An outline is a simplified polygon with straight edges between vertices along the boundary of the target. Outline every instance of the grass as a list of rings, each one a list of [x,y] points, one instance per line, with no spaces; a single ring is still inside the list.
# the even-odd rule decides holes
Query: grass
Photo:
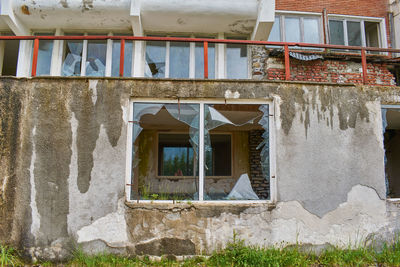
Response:
[[[153,261],[146,257],[135,257],[131,258],[122,256],[108,254],[88,255],[79,249],[74,252],[73,259],[62,266],[86,266],[90,267],[98,266],[102,267],[111,266],[115,267],[130,266],[163,266],[167,267],[184,266],[182,267],[207,266],[283,266],[400,266],[400,239],[392,244],[386,244],[378,251],[372,248],[360,247],[354,249],[346,248],[348,249],[333,248],[322,251],[318,256],[313,252],[309,252],[303,251],[301,246],[297,246],[282,248],[273,247],[267,248],[252,246],[247,246],[243,240],[235,240],[227,244],[226,248],[214,252],[210,257],[195,257],[179,262],[163,258],[159,261]],[[18,266],[22,261],[18,259],[16,251],[8,247],[0,246],[1,252],[1,267],[6,266]],[[57,266],[50,263],[45,263],[40,266]]]
[[[16,251],[12,248],[7,246],[4,246],[0,245],[0,267],[11,266],[15,266],[20,264]]]

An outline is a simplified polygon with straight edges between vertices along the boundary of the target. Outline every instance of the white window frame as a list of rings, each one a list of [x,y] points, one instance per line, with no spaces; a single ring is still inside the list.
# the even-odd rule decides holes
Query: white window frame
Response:
[[[189,42],[189,77],[179,78],[180,79],[185,79],[187,78],[192,79],[196,79],[195,74],[195,54],[196,42]],[[164,70],[165,76],[161,77],[159,79],[170,78],[170,47],[171,41],[165,41],[165,72]],[[205,34],[193,35],[194,34],[188,35],[184,35],[184,34],[180,37],[187,38],[216,38],[215,34],[204,37]],[[217,57],[218,59],[217,53],[218,49],[216,44],[215,48],[214,65],[215,65],[214,70],[214,78],[216,78],[216,72],[218,64],[217,63]],[[156,33],[149,33],[145,36],[155,36],[176,37],[180,36],[165,35]],[[143,61],[143,65],[146,66],[146,60],[144,56]],[[144,50],[144,54],[146,54],[147,43]],[[149,78],[154,78],[149,76],[145,76]],[[202,78],[196,78],[201,80]]]
[[[343,28],[344,40],[345,46],[348,46],[348,40],[347,23],[348,21],[355,22],[360,22],[361,38],[361,46],[365,47],[366,45],[366,40],[364,23],[367,22],[374,22],[379,24],[378,31],[379,36],[378,40],[379,44],[379,48],[387,48],[387,42],[386,31],[385,18],[357,16],[337,15],[331,14],[333,15],[328,15],[328,23],[329,25],[329,21],[333,20],[338,21],[343,21]]]
[[[252,100],[248,99],[220,99],[203,99],[199,100],[195,99],[180,99],[179,103],[195,104],[199,104],[200,109],[199,142],[199,166],[204,166],[204,104],[256,104],[261,105],[265,104],[269,105],[269,131],[270,175],[269,179],[270,189],[270,198],[267,200],[204,200],[204,182],[205,178],[204,167],[199,167],[199,200],[193,200],[187,202],[202,203],[227,203],[231,204],[248,203],[276,203],[277,199],[276,153],[275,136],[275,106],[273,101],[269,100],[256,99]],[[133,124],[128,122],[127,129],[126,156],[125,183],[125,191],[126,201],[129,203],[175,203],[175,200],[131,200],[131,187],[133,171],[132,170],[132,160],[133,145],[132,140]],[[173,103],[178,104],[178,100],[165,99],[139,98],[131,98],[127,104],[129,105],[129,112],[128,121],[133,121],[133,103]]]
[[[214,62],[214,77],[210,79],[227,79],[227,62],[226,58],[227,46],[226,44],[221,44],[215,43],[215,47],[214,49],[215,53]],[[189,76],[181,79],[203,79],[203,77],[195,78],[195,42],[190,42],[189,49]],[[188,36],[191,38],[214,38],[219,39],[232,38],[239,37],[234,35],[225,36],[224,32],[217,35],[198,34],[184,35],[181,36]],[[169,78],[170,58],[170,41],[166,41],[165,70],[165,76],[159,79]],[[251,56],[251,51],[250,46],[247,46],[247,78],[245,79],[250,79],[252,77]],[[176,37],[176,35],[172,36],[159,33],[149,33],[145,36],[157,36]],[[144,67],[146,64],[145,54],[146,52],[146,44],[145,46],[144,53],[142,63]],[[143,77],[145,74],[143,72]],[[147,76],[145,77],[152,78]],[[244,37],[242,36],[240,38]]]
[[[311,18],[318,19],[318,28],[319,40],[319,44],[323,44],[323,32],[322,17],[320,13],[308,12],[304,12],[284,11],[277,11],[275,16],[279,17],[280,27],[280,41],[282,42],[286,42],[286,36],[285,31],[286,33],[285,24],[285,17],[288,17],[299,18],[300,22],[300,42],[304,43],[304,19],[307,18]]]

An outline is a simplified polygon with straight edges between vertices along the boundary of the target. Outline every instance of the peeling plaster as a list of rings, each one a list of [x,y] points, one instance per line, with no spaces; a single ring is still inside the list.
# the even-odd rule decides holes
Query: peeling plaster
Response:
[[[127,245],[128,241],[127,230],[127,226],[124,215],[124,199],[120,199],[118,202],[118,207],[117,211],[100,218],[88,226],[86,226],[77,231],[78,240],[76,241],[79,243],[87,242],[97,240],[101,240],[105,242],[108,246],[115,247],[122,247]]]
[[[39,234],[40,224],[40,215],[38,211],[36,200],[36,190],[35,179],[34,166],[36,159],[36,148],[35,143],[33,140],[32,145],[32,154],[30,168],[30,183],[31,189],[30,200],[30,204],[32,215],[31,232],[34,237],[37,238]],[[36,132],[36,127],[34,127],[32,131],[32,139],[34,140],[34,139]]]
[[[219,217],[210,219],[206,239],[210,250],[216,249],[219,245],[222,246],[228,242],[232,236],[232,230],[234,230],[238,237],[243,239],[250,244],[258,245],[263,244],[268,245],[297,244],[295,243],[306,244],[323,245],[327,243],[345,248],[349,245],[356,247],[364,241],[370,233],[377,232],[387,227],[388,223],[386,219],[386,205],[385,201],[380,199],[376,192],[371,188],[359,185],[355,185],[348,194],[347,202],[343,203],[336,209],[328,213],[321,218],[309,212],[297,201],[282,202],[278,203],[277,207],[270,213],[251,208],[248,209],[239,216],[234,216],[228,213],[224,213]]]

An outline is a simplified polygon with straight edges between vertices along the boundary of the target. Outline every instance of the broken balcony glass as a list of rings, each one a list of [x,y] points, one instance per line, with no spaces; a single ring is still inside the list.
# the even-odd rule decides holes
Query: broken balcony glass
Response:
[[[66,50],[66,55],[62,65],[61,75],[64,76],[80,76],[81,72],[82,53],[83,45],[82,41],[67,41]]]

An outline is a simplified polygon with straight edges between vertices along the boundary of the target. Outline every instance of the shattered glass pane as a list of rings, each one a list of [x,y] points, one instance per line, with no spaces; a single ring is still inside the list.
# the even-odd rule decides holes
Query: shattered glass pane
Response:
[[[400,160],[400,108],[392,107],[394,108],[382,108],[382,122],[385,156],[384,154],[385,172],[385,179],[387,198],[400,198],[400,165],[398,164]]]
[[[246,200],[269,199],[269,136],[268,132],[269,128],[268,123],[269,119],[268,110],[268,105],[234,104],[215,104],[213,105],[205,105],[204,137],[205,147],[205,194],[212,200]],[[227,135],[229,135],[230,142],[227,142]],[[249,166],[243,163],[250,162]]]
[[[133,103],[133,137],[132,141],[138,148],[137,153],[134,153],[134,157],[133,162],[137,162],[133,169],[132,184],[133,184],[132,199],[153,200],[193,200],[198,199],[198,162],[199,108],[199,104],[171,104],[149,103]]]
[[[86,76],[101,76],[99,77],[105,76],[106,55],[107,51],[107,45],[106,41],[92,40],[88,41],[87,49],[86,68]]]
[[[65,58],[63,62],[62,67],[61,75],[64,76],[80,76],[81,72],[82,53],[83,47],[83,42],[81,41],[66,41]]]
[[[146,47],[145,62],[146,60],[145,72],[145,77],[163,78],[165,77],[166,51],[166,42],[156,41],[150,41],[152,42],[147,42]]]

